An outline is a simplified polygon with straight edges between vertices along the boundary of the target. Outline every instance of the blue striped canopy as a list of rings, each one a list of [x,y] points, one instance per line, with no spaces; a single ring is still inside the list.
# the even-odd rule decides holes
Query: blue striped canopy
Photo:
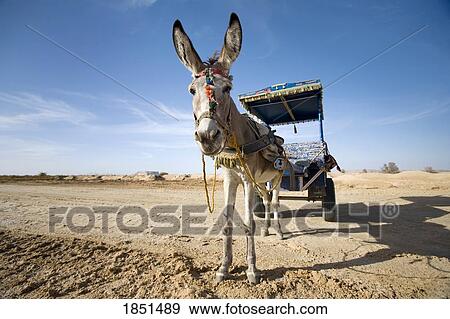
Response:
[[[252,114],[256,116],[269,125],[276,125],[312,121],[323,119],[322,94],[322,86],[320,80],[311,80],[307,81],[278,84],[256,91],[239,95],[239,100],[245,109]]]

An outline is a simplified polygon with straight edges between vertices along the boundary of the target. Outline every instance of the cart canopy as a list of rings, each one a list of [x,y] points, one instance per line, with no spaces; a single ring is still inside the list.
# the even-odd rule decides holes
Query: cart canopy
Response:
[[[278,84],[257,91],[239,95],[239,100],[245,109],[269,125],[276,125],[312,121],[323,119],[322,100],[322,86],[320,80],[310,80],[308,81]]]

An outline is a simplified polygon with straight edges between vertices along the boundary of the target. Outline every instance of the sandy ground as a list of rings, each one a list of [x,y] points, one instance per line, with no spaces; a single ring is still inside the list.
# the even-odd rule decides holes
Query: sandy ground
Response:
[[[256,238],[257,264],[262,273],[262,282],[258,285],[248,285],[245,275],[245,240],[237,217],[234,244],[234,257],[231,279],[219,284],[214,283],[214,276],[222,255],[222,243],[218,224],[219,208],[214,215],[208,215],[195,205],[204,205],[204,193],[200,182],[193,178],[171,181],[154,181],[143,183],[123,183],[8,180],[0,180],[0,297],[27,298],[133,298],[223,297],[236,298],[433,298],[448,298],[450,294],[450,173],[403,172],[395,175],[346,173],[334,176],[339,204],[339,223],[323,222],[318,204],[290,201],[283,202],[283,228],[289,238],[281,241],[274,235]],[[123,207],[128,205],[140,206],[151,212],[149,226],[138,234],[120,231],[116,222],[116,214],[103,214],[98,209],[93,216],[93,229],[79,228],[86,233],[73,232],[64,219],[56,225],[54,231],[49,231],[49,207]],[[169,234],[160,228],[174,223],[186,226],[189,222],[198,222],[192,227],[205,227],[208,232],[194,233],[188,229],[171,229]],[[140,224],[140,217],[134,214],[124,216],[124,224],[131,226]],[[88,215],[74,214],[73,219],[75,225],[88,225]],[[392,204],[400,205],[393,218],[390,210],[382,210]],[[242,190],[239,189],[237,211],[242,213]],[[181,218],[182,207],[197,214]],[[222,203],[223,193],[220,186],[216,196],[217,202]],[[259,227],[262,219],[256,218]]]

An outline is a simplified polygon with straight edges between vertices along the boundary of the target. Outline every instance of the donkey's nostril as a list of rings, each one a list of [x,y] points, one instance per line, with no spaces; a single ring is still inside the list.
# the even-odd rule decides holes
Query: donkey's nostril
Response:
[[[220,134],[220,132],[218,129],[214,129],[212,130],[208,130],[202,131],[204,130],[195,131],[194,136],[195,140],[201,143],[205,143],[214,141]]]
[[[196,131],[195,134],[195,140],[199,141],[197,142],[203,143],[207,142],[210,138],[209,132],[207,131]]]
[[[213,131],[212,129],[210,133],[209,136],[210,134],[210,139],[213,140],[219,135],[219,130],[215,129]]]

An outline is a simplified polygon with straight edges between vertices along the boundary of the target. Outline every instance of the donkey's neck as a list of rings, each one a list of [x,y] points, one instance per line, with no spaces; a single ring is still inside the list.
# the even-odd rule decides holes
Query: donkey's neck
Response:
[[[255,134],[249,126],[247,122],[249,120],[245,116],[240,113],[238,109],[233,100],[230,97],[230,123],[232,132],[236,138],[237,145],[242,145],[250,142],[255,140]]]

